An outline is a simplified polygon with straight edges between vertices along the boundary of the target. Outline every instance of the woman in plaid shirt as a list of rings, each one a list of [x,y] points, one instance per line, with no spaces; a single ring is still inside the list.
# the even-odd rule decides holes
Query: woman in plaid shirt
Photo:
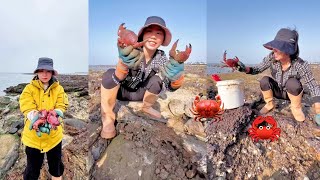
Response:
[[[183,62],[189,57],[187,57],[181,61],[181,59],[173,59],[176,57],[171,57],[168,59],[163,51],[158,49],[161,45],[168,46],[171,40],[171,33],[166,26],[165,22],[162,18],[155,16],[147,17],[145,24],[138,33],[138,42],[145,42],[142,48],[133,48],[133,46],[128,46],[123,48],[118,45],[119,55],[119,60],[116,69],[109,69],[103,74],[101,89],[101,115],[103,127],[100,135],[102,138],[109,139],[113,138],[116,134],[114,123],[115,121],[115,114],[113,111],[116,101],[115,99],[129,101],[143,101],[142,107],[142,111],[150,117],[157,119],[161,118],[161,113],[151,107],[157,101],[158,95],[162,90],[174,91],[181,87],[184,79],[183,70],[184,72],[184,66]]]
[[[273,97],[289,100],[291,101],[291,110],[294,117],[297,121],[305,121],[305,116],[302,110],[302,106],[301,102],[303,93],[302,79],[309,89],[314,105],[316,113],[315,121],[320,126],[320,88],[317,84],[309,66],[307,62],[303,60],[299,57],[299,53],[298,38],[299,36],[297,31],[284,28],[279,30],[274,40],[265,44],[264,47],[273,51],[268,56],[264,58],[262,63],[254,67],[247,67],[239,61],[237,69],[242,72],[246,72],[248,74],[258,74],[269,68],[270,68],[272,77],[264,76],[260,81],[261,90],[266,104],[260,111],[261,114],[265,114],[274,108],[274,104]]]

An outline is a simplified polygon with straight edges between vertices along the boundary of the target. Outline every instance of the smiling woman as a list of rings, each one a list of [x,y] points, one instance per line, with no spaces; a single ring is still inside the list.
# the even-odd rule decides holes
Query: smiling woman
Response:
[[[187,57],[181,62],[179,62],[172,57],[168,61],[168,59],[163,51],[158,49],[161,45],[168,46],[171,40],[172,35],[165,22],[161,17],[155,16],[149,16],[144,25],[140,30],[138,34],[138,41],[142,42],[142,48],[136,48],[129,44],[125,47],[118,45],[119,55],[119,60],[116,69],[110,69],[105,72],[102,78],[101,93],[101,111],[103,127],[101,133],[101,137],[107,139],[115,138],[116,132],[114,124],[115,120],[115,115],[113,111],[116,101],[115,99],[129,101],[143,101],[142,110],[144,113],[152,118],[161,119],[161,113],[151,107],[156,103],[159,94],[162,90],[166,90],[174,91],[180,88],[183,82],[184,76],[183,77],[184,66],[183,61],[187,61]],[[120,36],[118,41],[124,39],[130,37],[124,37]]]

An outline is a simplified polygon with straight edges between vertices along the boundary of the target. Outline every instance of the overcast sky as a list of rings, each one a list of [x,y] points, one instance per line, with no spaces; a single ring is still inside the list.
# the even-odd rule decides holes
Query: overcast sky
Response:
[[[38,57],[51,57],[54,61],[54,68],[60,73],[88,72],[88,0],[30,0],[26,1],[16,0],[0,0],[0,22],[1,26],[0,31],[0,72],[33,72],[37,65]]]

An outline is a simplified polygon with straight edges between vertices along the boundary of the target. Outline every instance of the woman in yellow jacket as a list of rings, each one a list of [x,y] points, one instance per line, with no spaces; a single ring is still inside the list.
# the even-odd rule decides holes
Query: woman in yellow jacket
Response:
[[[52,179],[62,179],[64,168],[61,157],[62,153],[62,145],[61,145],[63,134],[62,124],[55,129],[50,129],[50,131],[37,131],[32,128],[33,124],[39,119],[39,111],[44,110],[54,110],[61,118],[68,105],[68,98],[64,90],[55,77],[57,74],[53,67],[53,60],[49,58],[39,58],[37,69],[33,72],[37,75],[33,79],[24,89],[19,100],[21,112],[25,115],[25,125],[22,134],[22,143],[26,146],[27,164],[24,174],[24,179],[38,179],[44,158],[44,153],[46,153],[49,167],[49,171],[52,176]],[[47,130],[49,130],[49,126],[46,126]]]

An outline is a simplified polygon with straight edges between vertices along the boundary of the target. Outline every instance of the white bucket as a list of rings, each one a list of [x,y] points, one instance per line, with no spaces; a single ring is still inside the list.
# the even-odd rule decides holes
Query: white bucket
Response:
[[[217,81],[217,83],[216,85],[218,89],[218,94],[220,95],[222,103],[224,103],[224,109],[233,109],[242,106],[244,103],[244,93],[243,80],[237,79],[239,80],[231,80]]]

